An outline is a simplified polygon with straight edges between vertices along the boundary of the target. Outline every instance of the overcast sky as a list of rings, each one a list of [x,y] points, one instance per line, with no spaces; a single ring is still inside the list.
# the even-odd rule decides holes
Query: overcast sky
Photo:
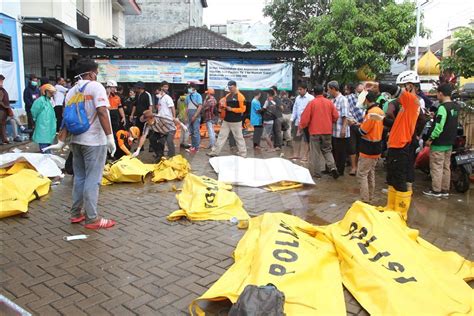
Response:
[[[425,26],[432,30],[432,34],[430,39],[422,39],[419,45],[425,45],[436,41],[448,35],[448,29],[461,25],[467,25],[470,19],[474,19],[474,0],[430,0],[423,7],[425,18],[424,20]],[[208,25],[213,24],[225,24],[227,20],[244,19],[250,19],[256,21],[264,19],[262,11],[266,0],[207,0],[208,8],[204,8],[204,24]],[[426,0],[419,0],[420,4]]]

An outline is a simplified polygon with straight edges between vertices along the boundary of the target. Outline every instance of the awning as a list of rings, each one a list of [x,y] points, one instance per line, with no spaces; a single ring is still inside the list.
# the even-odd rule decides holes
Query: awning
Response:
[[[36,17],[24,17],[22,22],[22,24],[28,26],[37,31],[43,32],[47,34],[61,34],[68,45],[75,48],[88,47],[92,47],[103,48],[109,46],[115,46],[115,44],[97,36],[88,34],[74,28],[54,18]]]
[[[64,40],[68,45],[74,48],[78,48],[82,47],[82,44],[78,37],[72,33],[66,30],[63,30],[62,33]],[[97,45],[96,47],[98,47]]]

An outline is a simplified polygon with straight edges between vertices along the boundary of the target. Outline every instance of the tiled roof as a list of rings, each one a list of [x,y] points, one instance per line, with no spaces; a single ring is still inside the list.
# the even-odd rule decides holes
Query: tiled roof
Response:
[[[222,35],[203,27],[191,27],[184,30],[164,38],[154,43],[147,45],[149,47],[163,48],[196,49],[231,49],[254,48],[253,46],[243,45]]]

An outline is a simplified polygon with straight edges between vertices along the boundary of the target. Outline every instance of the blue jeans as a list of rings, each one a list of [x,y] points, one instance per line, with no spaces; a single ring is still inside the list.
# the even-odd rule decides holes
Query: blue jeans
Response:
[[[197,110],[195,109],[189,109],[191,110],[187,110],[189,121],[188,126],[189,132],[191,136],[191,143],[193,148],[199,149],[200,145],[200,123],[201,119],[199,115],[195,121],[191,123],[191,118],[193,117]]]
[[[209,138],[209,147],[212,148],[215,144],[216,137],[215,135],[214,126],[214,122],[212,121],[207,121],[206,124],[206,126]]]
[[[99,189],[102,178],[103,171],[106,159],[107,149],[105,145],[101,146],[88,146],[76,144],[71,144],[71,148],[73,155],[73,163],[74,179],[72,196],[73,202],[71,209],[71,217],[78,217],[80,214],[82,209],[84,208],[86,219],[86,223],[92,223],[98,218],[97,206],[99,193]]]

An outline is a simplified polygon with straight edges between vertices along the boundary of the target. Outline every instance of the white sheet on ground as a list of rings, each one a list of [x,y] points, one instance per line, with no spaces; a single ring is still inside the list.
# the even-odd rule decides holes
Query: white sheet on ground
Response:
[[[308,169],[297,165],[288,160],[280,158],[261,159],[253,158],[244,158],[237,156],[225,156],[221,157],[214,157],[208,160],[218,176],[218,180],[227,183],[253,187],[259,187],[283,181],[288,181],[297,182],[305,184],[315,184]]]
[[[55,155],[50,154],[32,153],[6,153],[0,155],[0,168],[6,168],[13,165],[15,162],[22,161],[26,161],[32,165],[40,174],[46,177],[56,177],[62,175],[61,169],[63,169],[65,164],[65,159]]]

